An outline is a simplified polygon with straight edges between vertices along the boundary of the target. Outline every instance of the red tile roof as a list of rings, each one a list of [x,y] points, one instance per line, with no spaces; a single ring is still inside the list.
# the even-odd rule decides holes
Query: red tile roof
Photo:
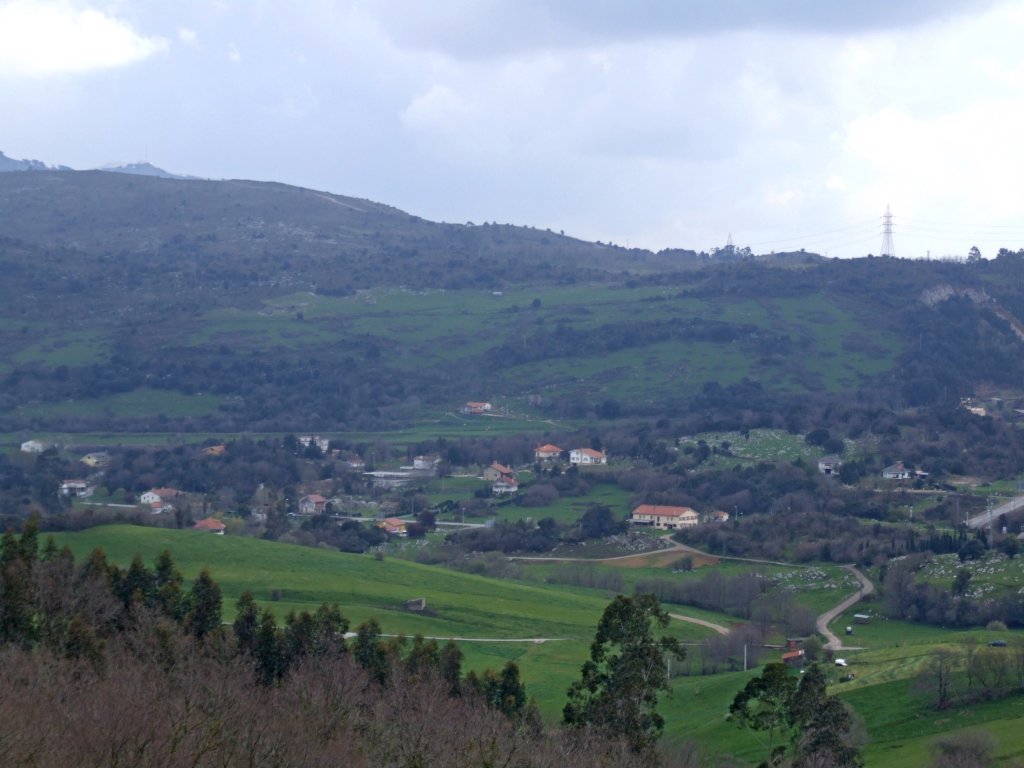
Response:
[[[696,515],[695,510],[684,506],[672,506],[641,504],[633,510],[633,515],[646,515],[666,517],[676,517]]]
[[[221,531],[225,530],[226,526],[223,522],[211,517],[196,522],[193,529],[208,531]]]

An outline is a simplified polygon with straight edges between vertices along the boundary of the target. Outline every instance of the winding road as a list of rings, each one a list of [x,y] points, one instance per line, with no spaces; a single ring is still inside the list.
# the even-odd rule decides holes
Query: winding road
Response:
[[[818,616],[816,623],[816,631],[828,638],[824,648],[828,650],[853,650],[851,646],[844,646],[842,639],[831,631],[827,626],[836,618],[867,595],[874,591],[874,585],[866,576],[853,565],[844,565],[843,568],[849,571],[857,578],[861,585],[859,590],[842,601],[834,607]]]

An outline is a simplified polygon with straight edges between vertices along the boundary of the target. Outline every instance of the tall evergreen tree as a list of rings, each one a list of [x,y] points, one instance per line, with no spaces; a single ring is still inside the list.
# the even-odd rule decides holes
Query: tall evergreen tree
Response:
[[[670,691],[667,669],[670,658],[682,659],[685,653],[673,637],[655,638],[655,627],[666,628],[670,618],[652,594],[629,597],[619,595],[606,608],[599,622],[588,660],[582,667],[580,680],[573,683],[568,692],[568,701],[563,710],[564,723],[578,727],[593,727],[611,737],[623,739],[634,752],[650,752],[664,728],[664,720],[656,710],[659,692]]]

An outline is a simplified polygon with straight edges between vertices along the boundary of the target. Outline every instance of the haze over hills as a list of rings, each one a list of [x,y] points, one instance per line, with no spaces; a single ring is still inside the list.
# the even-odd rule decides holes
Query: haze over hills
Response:
[[[498,399],[539,417],[653,416],[723,409],[757,423],[808,397],[923,406],[954,403],[979,387],[1019,388],[1024,251],[970,264],[889,259],[827,260],[802,252],[762,257],[731,247],[712,254],[628,249],[517,225],[434,223],[376,202],[268,182],[186,180],[120,173],[39,170],[0,174],[0,267],[2,273],[3,428],[63,428],[298,429],[385,428],[454,409],[467,399]]]

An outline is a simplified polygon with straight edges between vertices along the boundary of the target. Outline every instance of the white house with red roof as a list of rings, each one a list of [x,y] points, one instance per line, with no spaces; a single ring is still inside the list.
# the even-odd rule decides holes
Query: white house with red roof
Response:
[[[535,447],[535,460],[539,462],[559,458],[563,450],[552,444],[545,444]]]
[[[298,505],[300,514],[308,515],[324,513],[326,507],[327,499],[318,494],[309,494],[301,498]]]
[[[155,488],[143,493],[139,498],[140,503],[148,505],[159,502],[169,503],[185,495],[182,491],[171,488]]]
[[[603,465],[607,464],[607,457],[604,452],[588,448],[580,448],[570,451],[570,463],[576,465]]]
[[[697,526],[701,520],[699,514],[691,508],[683,506],[676,506],[641,504],[632,511],[631,522],[636,525],[648,526],[664,530],[672,530]]]
[[[470,414],[478,414],[489,413],[494,409],[490,402],[467,401],[461,409],[463,413]]]

